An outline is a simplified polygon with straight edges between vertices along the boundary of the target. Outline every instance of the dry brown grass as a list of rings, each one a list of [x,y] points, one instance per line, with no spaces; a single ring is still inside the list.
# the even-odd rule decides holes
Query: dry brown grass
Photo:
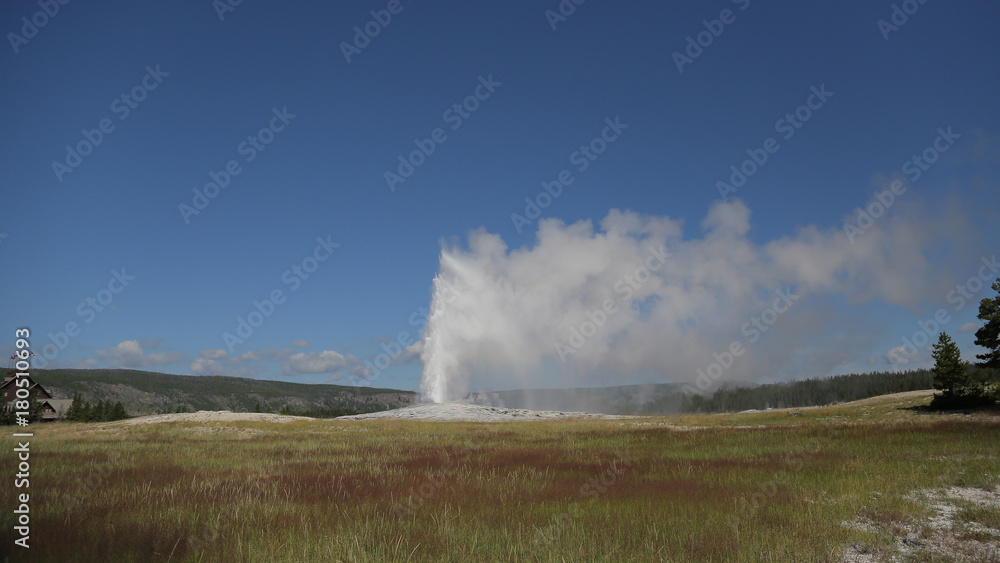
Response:
[[[950,485],[993,485],[1000,476],[1000,418],[985,412],[972,416],[928,415],[902,409],[923,398],[906,396],[804,411],[800,418],[777,412],[595,421],[562,421],[491,424],[396,421],[337,421],[178,423],[123,427],[55,423],[38,427],[32,443],[32,546],[28,559],[177,561],[428,560],[704,561],[837,560],[845,545],[855,543],[889,551],[894,538],[840,525],[861,515],[875,522],[895,522],[922,517],[921,507],[905,496],[913,490]],[[0,516],[2,546],[12,545],[11,513]],[[0,455],[0,469],[11,475],[13,455]],[[0,494],[5,506],[11,506],[13,489],[8,486]],[[11,438],[3,437],[3,450],[10,452]]]

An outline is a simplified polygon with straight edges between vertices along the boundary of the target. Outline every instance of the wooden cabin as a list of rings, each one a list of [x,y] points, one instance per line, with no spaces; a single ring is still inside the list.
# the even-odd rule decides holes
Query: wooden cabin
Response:
[[[17,376],[15,371],[10,371],[3,381],[0,385],[0,392],[3,393],[5,401],[9,403],[17,399],[16,395],[17,389],[22,388],[16,385]],[[30,375],[19,379],[27,379],[29,382],[27,390],[37,390],[37,400],[51,399],[52,395],[48,392],[39,384],[32,380]]]
[[[17,400],[17,389],[27,389],[29,393],[33,390],[37,392],[36,398],[42,405],[42,420],[47,421],[63,419],[72,403],[71,399],[54,399],[47,390],[28,376],[19,378],[28,380],[27,388],[16,384],[16,371],[10,371],[0,385],[0,390],[8,407],[14,407],[13,403]]]

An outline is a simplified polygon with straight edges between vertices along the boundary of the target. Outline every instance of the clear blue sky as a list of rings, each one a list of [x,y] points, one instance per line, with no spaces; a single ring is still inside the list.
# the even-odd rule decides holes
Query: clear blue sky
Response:
[[[71,321],[81,328],[47,366],[122,366],[176,373],[230,373],[307,382],[339,380],[401,331],[418,336],[410,317],[428,305],[442,241],[459,241],[481,226],[514,248],[533,244],[535,222],[519,233],[510,217],[563,169],[573,170],[574,182],[542,215],[569,222],[603,219],[614,208],[685,220],[685,236],[701,236],[699,223],[720,196],[716,184],[770,136],[781,146],[735,195],[753,211],[750,241],[763,245],[809,226],[834,231],[912,156],[933,145],[941,127],[962,135],[900,198],[930,214],[954,208],[974,236],[965,239],[954,284],[976,273],[979,256],[997,253],[1000,109],[1000,5],[986,2],[929,0],[895,30],[881,31],[877,21],[892,19],[892,2],[793,3],[737,2],[586,2],[553,28],[544,11],[559,9],[559,2],[436,3],[403,0],[388,24],[347,62],[342,48],[389,2],[281,3],[246,0],[220,18],[211,0],[160,4],[71,2],[43,19],[38,2],[15,0],[0,7],[2,119],[0,177],[6,212],[0,222],[2,341],[9,349],[16,327],[30,327],[36,352]],[[946,300],[944,291],[920,296],[915,305],[870,302],[863,311],[883,325],[878,335],[831,371],[886,368],[881,357]],[[286,299],[248,339],[222,356],[223,336],[276,288]],[[390,190],[384,175],[438,127],[447,135],[410,177]],[[179,208],[232,160],[241,170],[199,214],[185,216]],[[833,93],[787,141],[775,129],[776,121],[808,101],[813,86]],[[628,126],[583,172],[569,159],[617,117]],[[283,273],[313,254],[319,236],[340,244],[295,290]],[[728,9],[722,33],[679,71],[674,55]],[[374,381],[377,386],[417,389],[420,362],[395,364]],[[971,334],[958,328],[975,320],[975,307],[965,307],[947,327],[971,358]],[[100,313],[89,305],[123,268],[131,279]],[[102,124],[110,131],[67,173],[67,145],[84,148]],[[445,111],[478,91],[482,97],[461,120]],[[274,123],[262,151],[240,144]],[[33,18],[46,23],[23,41],[13,38]]]

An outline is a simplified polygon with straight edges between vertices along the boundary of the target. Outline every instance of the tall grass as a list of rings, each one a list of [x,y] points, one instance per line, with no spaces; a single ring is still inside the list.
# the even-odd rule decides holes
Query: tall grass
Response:
[[[901,408],[925,400],[926,396],[905,403],[882,401],[807,410],[801,418],[779,413],[686,416],[602,421],[521,422],[500,424],[438,423],[388,420],[263,423],[164,424],[136,426],[53,423],[36,427],[32,445],[32,549],[13,552],[14,560],[121,561],[473,561],[834,561],[849,543],[889,549],[893,538],[841,525],[861,515],[876,521],[901,521],[922,515],[923,508],[907,496],[914,489],[955,485],[991,486],[1000,481],[1000,417],[987,413],[970,416],[918,414]],[[0,547],[13,550],[12,512],[0,514]],[[0,467],[6,476],[14,473],[13,439],[3,436]],[[9,484],[0,489],[3,506],[13,506],[15,489]]]

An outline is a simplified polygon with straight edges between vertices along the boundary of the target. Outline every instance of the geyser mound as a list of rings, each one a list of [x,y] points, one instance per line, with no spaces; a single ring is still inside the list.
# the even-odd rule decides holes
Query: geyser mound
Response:
[[[337,420],[390,419],[401,419],[439,421],[494,422],[564,419],[613,419],[626,417],[615,415],[596,414],[581,412],[540,411],[494,407],[458,402],[442,402],[438,403],[422,403],[393,410],[340,417]]]

